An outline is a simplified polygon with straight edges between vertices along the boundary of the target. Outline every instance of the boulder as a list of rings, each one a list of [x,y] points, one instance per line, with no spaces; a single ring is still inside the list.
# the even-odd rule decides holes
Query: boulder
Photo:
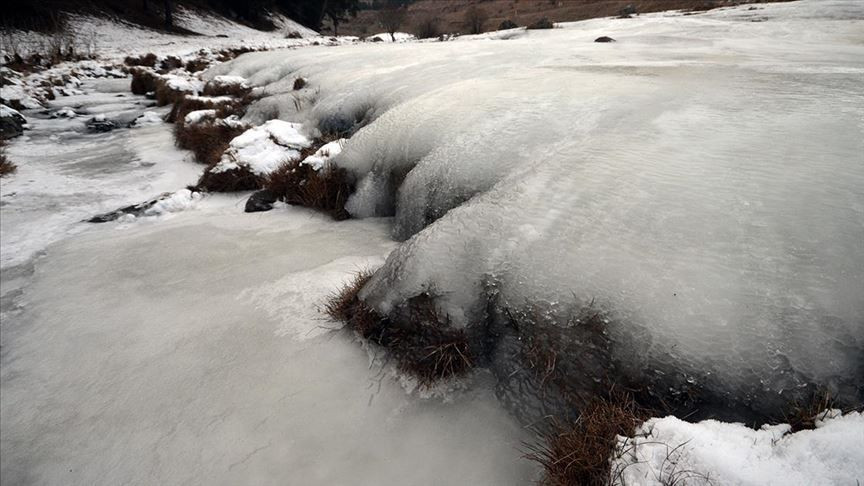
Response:
[[[610,37],[606,36],[602,36],[597,38],[594,42],[601,43],[605,43],[616,42],[616,40]]]
[[[26,119],[16,110],[4,105],[0,105],[0,137],[6,139],[21,136],[26,125]]]
[[[265,189],[253,193],[247,201],[245,207],[245,212],[249,213],[254,212],[262,212],[271,210],[274,204],[277,200],[276,194],[269,190]]]

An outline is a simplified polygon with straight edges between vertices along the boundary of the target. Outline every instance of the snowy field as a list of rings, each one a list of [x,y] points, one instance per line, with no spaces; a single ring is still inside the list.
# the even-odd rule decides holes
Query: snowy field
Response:
[[[814,383],[859,404],[864,391],[864,3],[853,0],[804,1],[717,10],[697,15],[670,13],[562,24],[550,31],[513,30],[446,41],[309,46],[313,37],[291,40],[191,14],[181,20],[187,28],[231,37],[181,38],[80,18],[78,29],[98,31],[105,58],[150,52],[186,56],[200,48],[236,45],[236,38],[270,47],[304,47],[243,55],[202,74],[242,76],[264,97],[251,106],[245,121],[260,125],[273,113],[315,137],[327,125],[353,128],[331,160],[360,181],[347,207],[355,219],[337,222],[310,210],[280,205],[268,213],[242,213],[248,193],[193,195],[182,188],[195,183],[203,168],[173,144],[172,125],[160,122],[168,110],[128,91],[129,79],[91,79],[40,109],[23,111],[31,128],[5,148],[19,172],[0,181],[0,379],[0,465],[3,484],[426,484],[532,485],[543,473],[522,455],[535,436],[498,400],[494,367],[428,390],[419,388],[376,351],[364,348],[320,311],[324,299],[360,269],[379,269],[362,296],[384,314],[425,291],[457,326],[471,326],[486,307],[489,287],[502,308],[532,302],[554,319],[591,302],[608,316],[616,364],[637,375],[675,370],[675,378],[716,391],[733,405],[761,414],[776,410]],[[711,420],[691,424],[674,416],[650,419],[609,458],[618,484],[854,485],[864,481],[864,415],[828,412],[813,430],[790,433],[788,424],[753,428]],[[143,215],[94,226],[81,220],[165,193],[175,194]],[[88,133],[85,122],[100,114],[125,126],[108,133]],[[604,34],[619,42],[593,43]],[[300,30],[285,18],[282,30]],[[309,84],[295,93],[298,76]]]

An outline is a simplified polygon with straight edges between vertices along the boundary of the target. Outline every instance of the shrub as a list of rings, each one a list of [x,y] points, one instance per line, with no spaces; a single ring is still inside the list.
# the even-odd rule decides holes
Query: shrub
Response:
[[[527,29],[535,30],[544,29],[550,29],[554,28],[554,23],[547,18],[543,17],[537,21],[527,26]]]
[[[182,68],[184,65],[183,61],[179,57],[173,56],[169,56],[160,62],[160,69],[165,72],[167,72],[176,69]]]
[[[611,469],[610,460],[618,444],[617,435],[632,437],[636,429],[649,414],[640,408],[629,394],[612,389],[607,396],[596,399],[583,408],[575,420],[560,420],[554,417],[550,419],[550,425],[545,432],[541,433],[541,443],[529,447],[528,459],[535,461],[544,467],[545,473],[542,484],[558,486],[587,485],[605,486],[609,484]]]
[[[145,95],[148,93],[156,91],[156,82],[158,78],[158,75],[148,69],[137,68],[130,70],[132,75],[131,88],[132,93],[139,95]]]
[[[313,208],[327,213],[337,220],[347,220],[350,216],[344,207],[354,188],[347,171],[329,164],[317,171],[308,165],[299,162],[315,152],[322,144],[317,144],[312,147],[302,150],[300,159],[284,164],[266,178],[264,187],[272,192],[280,200],[289,204]]]
[[[156,76],[155,81],[155,97],[157,106],[163,106],[180,102],[186,95],[188,91],[185,91],[173,88],[163,77]]]
[[[465,11],[464,18],[465,26],[469,34],[479,34],[483,32],[485,24],[488,19],[488,15],[484,9],[472,6]]]
[[[426,15],[417,20],[414,28],[415,36],[420,39],[433,38],[437,38],[441,33],[439,27],[438,19],[431,15]]]
[[[127,56],[124,60],[124,64],[131,67],[141,66],[154,68],[156,64],[157,60],[157,56],[153,53],[149,53],[143,56]]]
[[[217,163],[233,139],[246,131],[249,127],[245,125],[227,124],[217,121],[206,121],[194,124],[176,123],[174,129],[175,142],[178,147],[192,151],[196,161],[211,166]]]
[[[506,30],[513,29],[518,27],[518,25],[514,22],[512,20],[506,19],[499,25],[498,30]]]

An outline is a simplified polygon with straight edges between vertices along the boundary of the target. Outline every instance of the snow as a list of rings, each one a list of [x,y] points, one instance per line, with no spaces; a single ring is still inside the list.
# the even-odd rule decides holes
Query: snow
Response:
[[[164,122],[162,117],[159,113],[152,111],[146,111],[134,120],[133,126],[137,127],[153,125],[159,125]]]
[[[245,79],[241,77],[237,76],[216,76],[209,82],[217,86],[233,86],[238,85],[242,87],[247,87]]]
[[[592,303],[609,317],[614,354],[638,375],[653,370],[668,370],[710,390],[772,411],[811,384],[829,384],[846,397],[861,399],[860,370],[864,347],[864,175],[860,112],[864,112],[864,47],[859,40],[864,21],[864,3],[846,0],[804,1],[763,5],[752,12],[745,6],[686,16],[676,13],[569,23],[504,40],[363,45],[249,54],[209,70],[205,76],[237,75],[271,95],[250,107],[248,118],[278,99],[280,116],[312,126],[370,120],[353,135],[335,162],[357,176],[358,188],[346,208],[356,217],[395,214],[394,236],[405,240],[361,294],[384,313],[417,295],[436,288],[436,302],[458,327],[482,321],[491,286],[502,309],[538,304],[566,323],[571,311]],[[317,91],[300,100],[303,108],[293,115],[292,79],[306,77]],[[593,43],[602,34],[619,40],[614,44]],[[391,183],[408,172],[398,190]]]
[[[215,109],[206,109],[200,110],[193,111],[187,114],[184,119],[184,123],[187,125],[197,124],[202,122],[204,120],[211,119],[215,119],[217,113]]]
[[[167,74],[161,76],[161,79],[165,81],[166,85],[173,90],[191,93],[199,93],[203,88],[203,83],[196,79],[177,75]]]
[[[342,150],[347,140],[343,138],[326,144],[317,150],[314,154],[309,156],[302,161],[302,164],[310,165],[316,171],[320,170],[328,164],[332,158],[338,155]]]
[[[711,420],[691,424],[675,417],[653,418],[641,425],[633,439],[619,437],[618,456],[613,459],[612,466],[613,476],[618,475],[614,484],[636,486],[663,486],[676,477],[683,484],[707,484],[801,486],[820,484],[859,484],[864,476],[864,418],[860,412],[851,412],[844,415],[838,410],[830,410],[823,413],[825,419],[817,421],[816,429],[789,433],[789,424],[766,426],[756,431],[742,424],[718,422]]]
[[[20,112],[5,105],[0,105],[0,118],[14,118],[23,119],[23,117]]]
[[[13,84],[9,85],[3,86],[0,95],[1,96],[4,104],[16,101],[24,108],[29,109],[41,108],[42,105],[38,99],[28,94],[23,86]]]
[[[254,174],[263,176],[272,172],[285,162],[298,159],[300,155],[299,150],[308,146],[312,143],[306,136],[301,133],[302,124],[287,122],[280,120],[270,120],[262,125],[248,130],[231,141],[230,146],[218,164],[209,170],[216,173],[236,169],[241,166],[247,168]]]
[[[155,204],[146,210],[145,213],[148,216],[156,216],[179,212],[194,206],[202,197],[201,192],[193,192],[188,189],[181,189],[161,199]]]

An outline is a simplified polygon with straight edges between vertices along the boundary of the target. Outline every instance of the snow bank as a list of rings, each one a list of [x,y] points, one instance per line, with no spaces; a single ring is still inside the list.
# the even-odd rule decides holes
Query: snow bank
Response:
[[[334,162],[357,176],[357,190],[347,207],[354,216],[395,215],[395,235],[406,240],[361,294],[383,313],[427,291],[457,327],[483,322],[490,297],[503,309],[537,303],[562,322],[591,302],[608,317],[614,362],[636,375],[678,382],[771,411],[817,382],[860,400],[864,345],[864,179],[860,115],[864,110],[864,46],[859,42],[864,20],[864,4],[847,0],[806,1],[727,9],[695,15],[663,14],[562,24],[554,30],[525,32],[510,40],[351,46],[250,54],[211,69],[205,76],[236,75],[259,87],[287,113],[298,103],[291,91],[294,78],[306,77],[317,93],[301,99],[295,119],[320,127],[360,128]],[[603,34],[619,40],[614,44],[593,43]]]
[[[708,421],[689,423],[674,417],[653,418],[643,424],[633,439],[620,437],[617,457],[612,460],[613,484],[620,485],[661,486],[669,484],[714,484],[800,486],[823,484],[860,484],[864,477],[864,417],[856,411],[842,415],[838,410],[826,411],[825,419],[816,422],[816,430],[804,430],[790,435],[788,425],[765,426],[756,431],[742,424]]]
[[[302,125],[278,120],[271,120],[262,125],[248,130],[231,141],[230,146],[219,163],[209,171],[216,173],[237,169],[241,167],[246,168],[256,175],[263,176],[268,174],[278,168],[282,163],[292,160],[297,160],[300,156],[300,150],[311,145],[311,140],[301,133]]]

